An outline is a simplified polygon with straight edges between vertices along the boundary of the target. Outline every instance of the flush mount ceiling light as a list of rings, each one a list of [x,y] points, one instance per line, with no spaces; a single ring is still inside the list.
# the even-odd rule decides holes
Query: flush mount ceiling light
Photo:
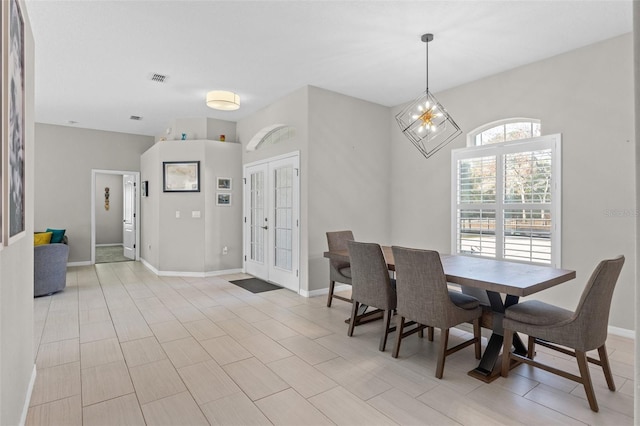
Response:
[[[435,97],[429,90],[428,71],[428,43],[434,39],[433,34],[425,34],[420,38],[426,44],[426,89],[424,93],[408,105],[395,118],[403,133],[427,159],[462,133],[459,127]]]
[[[231,111],[239,109],[240,105],[240,99],[238,94],[228,91],[209,91],[206,96],[206,102],[207,106],[214,109],[227,111]]]

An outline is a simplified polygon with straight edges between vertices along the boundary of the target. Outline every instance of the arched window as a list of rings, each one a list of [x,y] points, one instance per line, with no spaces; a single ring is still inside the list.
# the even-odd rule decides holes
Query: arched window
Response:
[[[263,128],[257,133],[254,136],[247,145],[246,151],[254,151],[264,146],[272,144],[276,144],[294,137],[295,135],[295,128],[284,124],[275,124]]]
[[[468,134],[468,147],[452,151],[452,253],[483,256],[515,261],[547,264],[560,267],[561,197],[561,134],[540,136],[540,120],[513,118],[489,123],[474,130]]]
[[[479,146],[516,140],[533,138],[541,135],[541,127],[540,120],[527,118],[510,118],[489,123],[475,129],[468,134],[467,146]]]

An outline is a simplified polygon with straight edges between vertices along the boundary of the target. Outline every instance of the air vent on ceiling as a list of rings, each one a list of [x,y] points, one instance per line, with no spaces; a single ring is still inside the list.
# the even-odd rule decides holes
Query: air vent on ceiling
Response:
[[[160,83],[164,83],[168,77],[168,76],[156,73],[152,73],[150,78],[151,80],[152,81]]]
[[[130,118],[131,120],[135,120],[137,121],[142,120],[142,117],[140,116],[131,115]]]

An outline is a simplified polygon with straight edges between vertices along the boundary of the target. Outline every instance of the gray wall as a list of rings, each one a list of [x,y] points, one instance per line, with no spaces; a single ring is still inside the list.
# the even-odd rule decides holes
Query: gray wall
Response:
[[[96,173],[95,196],[95,242],[97,245],[110,244],[122,244],[123,240],[123,175],[112,174]],[[109,209],[105,210],[105,188],[109,187]]]
[[[91,248],[91,169],[126,171],[139,171],[141,154],[154,144],[153,137],[36,123],[36,130],[35,221],[36,229],[54,228],[67,230],[70,249],[69,262],[90,262]]]
[[[562,266],[577,271],[577,279],[534,296],[570,309],[575,308],[585,283],[599,260],[624,253],[627,260],[614,295],[610,325],[634,330],[635,231],[635,209],[634,118],[632,64],[632,36],[625,35],[436,94],[465,133],[483,124],[508,117],[528,117],[541,119],[543,134],[562,133],[563,145]],[[445,252],[450,252],[451,194],[451,149],[465,147],[466,139],[463,135],[429,160],[423,159],[396,126],[392,125],[392,172],[391,176],[392,234],[394,243],[433,248]]]
[[[19,1],[25,24],[24,28],[25,58],[25,172],[25,236],[0,250],[0,425],[14,425],[19,423],[28,396],[27,392],[34,368],[33,337],[33,256],[34,184],[34,43],[27,10],[23,1]]]
[[[171,140],[157,143],[141,156],[141,181],[149,181],[150,195],[141,199],[141,257],[160,272],[182,272],[207,273],[242,268],[242,193],[241,146],[236,143],[199,140],[175,141]],[[164,161],[200,161],[200,192],[162,192],[162,170]],[[232,205],[228,207],[216,206],[216,177],[231,177],[233,182]],[[201,218],[192,218],[193,211],[200,211]],[[224,256],[221,249],[228,246],[228,253]],[[176,218],[176,212],[180,212],[180,218]]]
[[[326,232],[348,229],[352,230],[357,240],[391,244],[390,225],[392,207],[390,190],[391,180],[389,108],[337,93],[313,87],[309,87],[309,151],[307,168],[308,184],[308,211],[309,291],[328,287],[328,260],[323,257],[323,252],[327,250]]]
[[[390,241],[389,225],[390,219],[389,194],[390,152],[389,142],[390,134],[388,120],[389,108],[312,86],[307,86],[292,93],[249,118],[239,121],[237,130],[239,139],[244,147],[259,130],[273,124],[285,124],[296,128],[296,137],[278,144],[264,146],[253,152],[243,152],[243,164],[249,163],[300,150],[301,179],[300,184],[301,201],[300,214],[300,287],[302,291],[312,291],[328,287],[328,264],[322,253],[327,250],[326,232],[332,230],[352,229],[358,239],[386,243]]]
[[[309,87],[304,87],[293,92],[247,118],[240,120],[237,124],[237,133],[238,139],[242,146],[242,164],[252,163],[295,151],[300,151],[300,263],[299,267],[300,275],[300,290],[307,290],[308,276],[308,264],[304,260],[308,255],[308,241],[309,223],[307,219],[308,209],[308,182],[310,178],[307,171],[309,156],[308,152],[309,124]],[[254,152],[246,152],[245,148],[254,135],[262,129],[273,124],[285,124],[295,128],[295,137],[277,144],[261,146]]]

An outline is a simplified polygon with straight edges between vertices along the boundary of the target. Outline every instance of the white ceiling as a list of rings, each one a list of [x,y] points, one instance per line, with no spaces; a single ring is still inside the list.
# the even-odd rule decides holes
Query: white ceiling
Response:
[[[632,31],[632,0],[512,1],[238,1],[26,0],[36,45],[36,122],[66,125],[73,120],[78,127],[160,136],[174,118],[207,117],[236,121],[249,115],[302,86],[313,85],[388,106],[396,106],[417,96],[425,87],[425,45],[419,39],[424,32],[435,33],[435,40],[429,44],[429,78],[431,91],[439,91]],[[205,92],[216,89],[233,90],[241,96],[241,108],[234,112],[215,111],[204,106]],[[149,81],[153,72],[170,76],[165,84]],[[144,117],[141,121],[130,121],[131,114]]]

